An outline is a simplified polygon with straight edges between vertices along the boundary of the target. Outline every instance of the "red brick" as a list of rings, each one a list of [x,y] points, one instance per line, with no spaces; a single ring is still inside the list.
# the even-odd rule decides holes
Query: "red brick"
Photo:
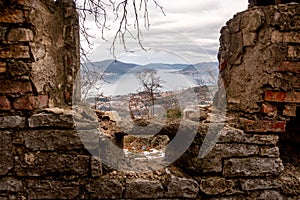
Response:
[[[0,93],[4,94],[8,94],[21,93],[32,92],[32,87],[30,82],[28,81],[20,81],[4,80],[0,80]]]
[[[4,9],[4,10],[2,9],[0,16],[0,22],[3,23],[20,23],[24,22],[25,18],[24,20],[24,15],[22,11],[21,10],[17,10],[13,9],[13,10]]]
[[[239,119],[242,125],[243,125],[246,132],[267,133],[265,132],[277,132],[275,133],[281,132],[285,132],[286,124],[286,122],[284,121],[278,121],[260,120],[251,120],[243,118],[241,118]]]
[[[9,100],[5,97],[0,97],[0,110],[10,110],[11,108]]]
[[[295,103],[300,103],[300,92],[293,91],[289,92],[272,91],[268,90],[264,92],[266,93],[265,94],[264,99],[267,101],[274,102],[278,102]]]
[[[283,115],[286,116],[292,117],[296,117],[296,112],[297,106],[295,105],[285,105],[283,112]]]
[[[264,103],[263,105],[262,103],[261,112],[269,115],[276,115],[277,113],[277,107],[275,105],[267,104],[269,103]]]
[[[19,98],[18,99],[14,101],[13,106],[15,109],[20,110],[31,110],[39,108],[44,108],[48,106],[48,96],[46,95],[41,95],[37,96],[26,96]]]
[[[276,71],[283,72],[287,72],[300,73],[300,62],[294,62],[284,61],[283,63],[282,61]]]

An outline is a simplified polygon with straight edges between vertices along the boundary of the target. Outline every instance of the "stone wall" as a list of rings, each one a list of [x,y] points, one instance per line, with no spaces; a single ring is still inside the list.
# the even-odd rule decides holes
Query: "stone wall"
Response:
[[[299,167],[286,161],[282,162],[282,150],[279,142],[290,122],[297,123],[299,112],[299,59],[299,6],[294,4],[253,8],[238,14],[222,29],[221,44],[219,57],[221,76],[225,84],[228,102],[228,115],[225,125],[214,120],[213,113],[208,113],[208,119],[201,119],[200,123],[192,122],[198,129],[195,139],[188,151],[170,166],[153,171],[141,173],[117,171],[99,161],[99,157],[108,157],[120,164],[120,155],[106,148],[95,113],[88,107],[72,104],[74,78],[79,68],[79,54],[78,17],[72,0],[47,1],[43,0],[10,0],[0,2],[0,132],[0,199],[133,199],[137,198],[160,199],[299,199],[300,192]],[[204,158],[198,158],[199,151],[208,129],[212,124],[216,126],[218,140],[213,149]],[[163,133],[173,138],[176,124]],[[191,127],[187,124],[183,129],[189,136]],[[167,153],[173,154],[173,149],[168,149]]]
[[[14,112],[37,109],[56,106],[71,105],[72,100],[71,96],[73,88],[73,78],[76,74],[79,64],[79,49],[78,45],[79,39],[77,18],[77,14],[74,10],[72,1],[49,1],[29,0],[27,1],[15,0],[13,1],[1,1],[0,6],[1,11],[0,18],[1,27],[0,30],[0,74],[1,78],[0,99],[0,109]]]

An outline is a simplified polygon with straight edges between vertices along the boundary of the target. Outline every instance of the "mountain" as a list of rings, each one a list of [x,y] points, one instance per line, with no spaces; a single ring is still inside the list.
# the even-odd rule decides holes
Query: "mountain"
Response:
[[[197,73],[213,73],[218,72],[218,63],[216,62],[201,62],[203,63],[199,63],[192,65],[190,65],[179,71],[184,74]]]
[[[194,64],[195,65],[189,64],[174,64],[156,63],[152,63],[145,65],[141,65],[130,63],[125,63],[120,61],[112,60],[104,60],[102,61],[89,63],[84,65],[86,67],[90,70],[103,73],[103,72],[107,73],[111,73],[121,75],[129,72],[132,73],[146,69],[163,70],[179,70],[178,73],[189,75],[200,73],[200,74],[204,73],[214,74],[212,75],[218,74],[218,63],[216,62],[205,62]]]
[[[94,62],[86,64],[86,67],[95,71],[103,73],[103,72],[107,73],[124,74],[128,72],[131,69],[139,65],[135,64],[129,63],[124,63],[119,61],[113,60],[102,60],[104,61]]]

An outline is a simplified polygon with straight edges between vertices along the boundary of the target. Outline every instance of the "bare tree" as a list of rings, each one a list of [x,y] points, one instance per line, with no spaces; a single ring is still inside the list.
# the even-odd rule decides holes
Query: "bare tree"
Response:
[[[159,90],[158,89],[162,87],[161,83],[162,84],[164,82],[159,75],[158,75],[156,70],[152,69],[145,69],[145,70],[138,72],[135,75],[136,77],[140,82],[142,84],[143,90],[150,99],[151,100],[152,108],[152,115],[154,114],[154,110],[155,92]]]
[[[93,65],[93,69],[90,67],[92,63],[88,58],[89,53],[92,48],[91,38],[93,38],[86,25],[87,21],[93,19],[95,25],[100,31],[103,40],[106,40],[104,36],[104,32],[111,29],[110,25],[111,23],[118,24],[110,49],[110,52],[116,60],[115,50],[118,39],[127,52],[126,43],[126,37],[127,35],[136,40],[139,46],[144,50],[141,40],[141,29],[143,25],[147,29],[150,29],[149,8],[151,4],[158,8],[165,15],[163,8],[158,2],[157,0],[73,0],[79,13],[80,19],[80,34],[89,46],[85,48],[80,44],[81,60],[81,72],[80,82],[82,94],[82,99],[87,98],[93,90],[100,91],[98,84],[99,80],[103,80],[103,74],[94,69],[100,66]],[[135,33],[130,32],[130,27],[134,27]],[[130,16],[133,16],[132,21],[129,20]]]
[[[133,38],[137,40],[139,46],[143,49],[144,48],[141,42],[141,30],[142,24],[146,29],[150,29],[149,11],[149,7],[151,3],[162,11],[161,12],[165,15],[163,8],[158,2],[157,0],[73,0],[76,4],[77,8],[80,12],[80,28],[81,34],[87,42],[90,48],[91,47],[90,38],[92,37],[89,33],[88,29],[85,24],[88,18],[93,18],[95,26],[98,27],[102,34],[102,39],[105,40],[104,35],[105,30],[109,30],[110,26],[109,19],[113,17],[113,23],[117,23],[118,27],[115,33],[113,41],[110,50],[111,54],[115,57],[115,48],[118,38],[126,51],[126,36],[128,35]],[[81,49],[82,52],[85,58],[88,51],[85,49]],[[135,34],[128,29],[132,26],[135,30]],[[130,22],[129,17],[130,15],[133,16],[133,22]],[[140,23],[142,19],[143,23]]]

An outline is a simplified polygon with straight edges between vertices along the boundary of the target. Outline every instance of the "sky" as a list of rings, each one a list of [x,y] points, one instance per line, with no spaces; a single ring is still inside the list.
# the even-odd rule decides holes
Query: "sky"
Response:
[[[188,63],[193,64],[202,62],[217,61],[217,54],[219,46],[220,28],[237,13],[247,9],[248,1],[244,0],[156,0],[163,8],[166,15],[163,14],[160,9],[151,4],[151,0],[149,6],[150,29],[142,28],[142,43],[146,50],[142,50],[136,41],[130,38],[126,38],[127,52],[123,49],[123,45],[117,42],[115,54],[117,59],[124,62],[141,64],[156,63],[167,63],[171,64],[178,63]],[[110,30],[106,30],[104,34],[105,42],[102,38],[100,32],[93,24],[92,20],[87,22],[90,29],[90,34],[96,37],[90,41],[93,43],[93,48],[89,57],[92,61],[99,61],[107,59],[114,59],[109,50],[112,43],[112,39],[116,30],[116,22],[109,20]],[[133,18],[129,17],[129,24],[133,25]],[[109,19],[113,19],[111,16]],[[131,31],[134,33],[134,29]]]

